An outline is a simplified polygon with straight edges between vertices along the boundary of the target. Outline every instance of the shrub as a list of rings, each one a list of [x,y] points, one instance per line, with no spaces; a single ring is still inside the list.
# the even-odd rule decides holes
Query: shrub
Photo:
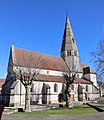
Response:
[[[66,101],[65,94],[63,93],[59,93],[58,97],[58,101],[61,102]]]

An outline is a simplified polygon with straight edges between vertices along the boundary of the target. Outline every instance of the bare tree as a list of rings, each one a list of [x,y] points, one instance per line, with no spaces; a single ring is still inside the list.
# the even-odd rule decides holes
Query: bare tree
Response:
[[[69,108],[70,106],[70,97],[71,87],[72,83],[74,83],[75,78],[75,74],[73,74],[70,72],[68,73],[64,73],[63,75],[65,80],[64,84],[65,82],[65,91],[66,103],[66,107]]]
[[[68,68],[68,72],[64,73],[63,74],[64,79],[65,81],[64,80],[65,86],[65,91],[66,103],[66,107],[69,108],[70,108],[70,96],[71,88],[72,82],[73,84],[76,77],[76,72],[74,71],[75,72],[71,71],[70,70],[70,69],[67,64],[66,62],[66,64]],[[73,68],[75,68],[74,66]]]
[[[17,71],[16,74],[16,78],[19,79],[24,86],[26,91],[25,96],[25,112],[30,112],[31,111],[30,106],[30,92],[32,85],[33,81],[36,80],[37,76],[39,75],[39,71],[33,70],[32,72],[31,68],[28,68],[24,70],[18,67],[17,68],[18,73]]]
[[[25,96],[25,112],[31,112],[30,105],[30,91],[32,86],[33,80],[34,82],[37,78],[37,77],[40,73],[40,66],[42,66],[43,62],[40,56],[36,58],[34,58],[34,55],[33,57],[32,53],[29,54],[24,56],[26,56],[26,59],[21,62],[24,67],[16,66],[15,73],[17,79],[21,81],[21,82],[24,86],[26,91]]]
[[[104,40],[100,40],[98,43],[98,46],[96,51],[92,52],[91,51],[92,59],[93,63],[96,65],[97,79],[98,81],[102,81],[104,78]]]

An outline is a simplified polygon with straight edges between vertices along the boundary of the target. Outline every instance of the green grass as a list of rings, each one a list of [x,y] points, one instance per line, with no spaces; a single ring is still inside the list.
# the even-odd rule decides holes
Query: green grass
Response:
[[[104,105],[104,101],[102,102],[98,102],[98,104]]]
[[[23,114],[28,114],[41,115],[49,115],[53,114],[51,115],[58,114],[89,114],[96,113],[98,112],[94,109],[86,105],[81,105],[71,108],[59,108],[48,110],[37,111],[33,111],[29,113],[22,113]],[[21,113],[17,113],[20,114],[21,114]]]

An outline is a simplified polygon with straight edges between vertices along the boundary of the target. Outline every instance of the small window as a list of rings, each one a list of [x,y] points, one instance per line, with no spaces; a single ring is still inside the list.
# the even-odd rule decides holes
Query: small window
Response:
[[[67,54],[67,56],[71,56],[71,51],[68,51]]]
[[[86,92],[88,92],[88,85],[86,85]]]
[[[75,42],[74,39],[75,38],[72,38],[73,44]]]
[[[71,88],[73,91],[74,89],[74,85],[72,83]]]
[[[67,56],[69,56],[69,50],[67,53]]]
[[[77,78],[79,78],[79,74],[77,74]]]
[[[74,55],[77,56],[77,51],[74,51]]]
[[[49,74],[49,71],[47,71],[47,74]]]
[[[58,86],[55,82],[54,87],[54,92],[58,92]]]
[[[34,85],[32,84],[30,92],[33,92],[34,90]]]

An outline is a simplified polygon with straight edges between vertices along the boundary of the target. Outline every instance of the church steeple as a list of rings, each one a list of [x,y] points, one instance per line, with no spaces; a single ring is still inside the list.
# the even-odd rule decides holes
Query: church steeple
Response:
[[[71,26],[69,20],[68,16],[66,16],[66,20],[64,32],[62,44],[61,52],[62,52],[68,49],[74,49],[74,50],[78,51],[78,50],[74,36]],[[68,45],[68,48],[67,47]]]
[[[78,71],[81,72],[82,71],[80,66],[79,59],[79,55],[77,46],[74,35],[72,30],[68,16],[66,16],[66,20],[65,25],[64,33],[62,41],[61,54],[61,56],[64,60],[70,69],[70,70],[74,71]]]

